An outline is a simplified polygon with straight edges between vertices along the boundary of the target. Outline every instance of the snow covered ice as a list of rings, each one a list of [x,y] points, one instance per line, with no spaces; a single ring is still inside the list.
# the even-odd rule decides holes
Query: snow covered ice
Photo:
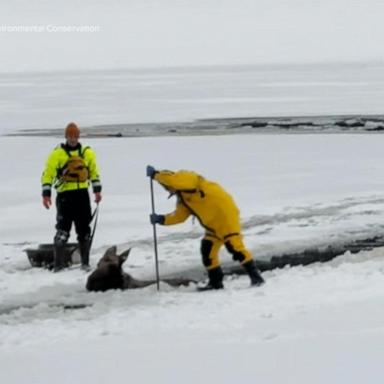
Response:
[[[160,292],[153,286],[140,290],[91,293],[85,291],[86,274],[77,269],[55,274],[43,269],[31,268],[23,249],[52,241],[54,233],[55,210],[46,211],[41,204],[40,177],[47,154],[62,138],[45,135],[41,137],[0,136],[0,157],[3,180],[0,186],[0,368],[2,383],[96,383],[135,380],[145,383],[248,382],[273,383],[382,383],[384,254],[381,248],[356,254],[347,253],[327,263],[265,272],[266,285],[250,290],[248,276],[228,277],[222,292],[196,293],[194,285],[173,289],[162,283]],[[213,131],[203,136],[146,137],[82,139],[97,151],[104,188],[99,220],[90,263],[94,267],[108,246],[117,244],[119,251],[134,247],[124,269],[138,279],[155,277],[152,229],[149,223],[150,203],[149,181],[145,174],[146,164],[168,169],[191,169],[219,182],[233,195],[241,210],[245,241],[257,259],[262,260],[277,255],[382,235],[384,206],[381,133],[273,133],[218,135]],[[0,79],[0,94],[5,103],[0,107],[1,133],[14,133],[19,129],[50,129],[62,127],[71,119],[83,126],[155,122],[182,121],[198,118],[243,117],[349,113],[381,113],[383,66],[354,64],[346,66],[261,67],[154,71],[131,71],[3,75]],[[202,267],[199,252],[202,228],[190,220],[182,225],[171,227],[158,227],[160,276]],[[162,213],[173,210],[175,202],[159,186],[155,185],[156,212]],[[221,258],[224,263],[233,263],[223,248]]]
[[[224,291],[196,293],[194,286],[173,289],[162,283],[160,292],[153,286],[140,290],[88,293],[85,289],[86,273],[76,269],[55,274],[38,268],[31,269],[23,249],[53,239],[55,210],[46,211],[41,205],[39,179],[47,153],[61,139],[49,137],[4,137],[0,141],[0,158],[5,182],[1,183],[0,226],[0,363],[2,383],[57,383],[121,381],[134,379],[145,383],[196,382],[325,383],[381,383],[383,348],[384,253],[381,248],[352,255],[348,253],[324,264],[282,269],[264,273],[266,285],[251,290],[247,276],[226,278]],[[119,250],[134,247],[124,268],[135,277],[154,277],[152,231],[148,217],[150,210],[149,180],[145,176],[145,165],[150,164],[165,169],[192,169],[223,184],[234,196],[242,212],[245,240],[256,258],[266,258],[286,251],[303,249],[309,245],[324,245],[349,239],[370,237],[382,233],[384,208],[381,134],[262,134],[217,136],[83,139],[97,152],[104,186],[104,195],[91,260],[93,267],[109,245],[117,244]],[[180,226],[158,227],[160,274],[187,269],[201,264],[199,252],[200,226],[191,220]],[[160,187],[155,186],[156,212],[168,212],[175,204]],[[87,304],[87,308],[65,309],[61,304],[72,306]],[[224,249],[220,256],[225,263],[231,261]]]
[[[137,279],[155,277],[152,228],[149,223],[150,203],[149,179],[145,176],[145,165],[171,169],[192,169],[222,184],[234,197],[241,210],[245,242],[258,260],[267,260],[273,256],[382,236],[384,207],[383,147],[382,143],[384,82],[383,1],[225,0],[194,1],[190,0],[70,1],[1,1],[0,43],[2,50],[0,69],[0,156],[2,180],[0,184],[0,384],[155,383],[362,384],[383,383],[384,331],[384,248],[344,254],[327,263],[279,269],[263,273],[267,284],[253,290],[246,276],[227,276],[224,291],[197,293],[194,285],[175,289],[163,284],[159,293],[154,285],[140,290],[89,293],[85,289],[87,273],[75,268],[55,274],[29,265],[24,249],[53,241],[55,210],[46,211],[41,204],[40,176],[48,153],[61,141],[63,127],[70,121],[78,122],[84,133],[125,133],[122,138],[85,138],[81,141],[95,148],[100,165],[104,191],[91,259],[93,268],[108,246],[116,244],[119,251],[134,247],[124,268]],[[202,228],[191,220],[176,227],[158,227],[160,276],[202,268],[199,251]],[[233,130],[214,126],[218,119],[253,118],[277,119],[327,117],[334,115],[371,115],[371,119],[355,130],[335,124],[322,130],[316,125],[304,129],[247,127]],[[94,25],[101,28],[99,33],[40,33],[6,32],[16,26]],[[156,184],[156,212],[170,212],[175,202]],[[42,136],[2,136],[39,129]],[[224,263],[234,264],[223,248],[221,258]]]

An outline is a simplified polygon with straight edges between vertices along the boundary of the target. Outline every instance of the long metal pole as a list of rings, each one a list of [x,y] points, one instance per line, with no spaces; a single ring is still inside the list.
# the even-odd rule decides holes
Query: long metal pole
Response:
[[[156,223],[153,224],[153,228],[154,246],[155,259],[156,275],[157,290],[159,291],[160,289],[159,265],[158,260],[158,253],[157,240]],[[151,199],[152,214],[156,213],[155,212],[154,192],[153,189],[153,179],[154,178],[150,177],[150,181]]]

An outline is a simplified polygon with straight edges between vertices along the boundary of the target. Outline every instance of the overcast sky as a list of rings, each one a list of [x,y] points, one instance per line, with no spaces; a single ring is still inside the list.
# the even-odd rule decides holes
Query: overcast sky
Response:
[[[0,7],[0,44],[1,50],[0,71],[32,71],[39,70],[119,68],[195,65],[278,63],[294,62],[351,61],[384,61],[384,0],[173,0],[2,0]],[[63,26],[90,26],[96,28],[97,32],[53,32],[54,28]],[[42,32],[14,32],[9,30],[14,26],[39,27]]]

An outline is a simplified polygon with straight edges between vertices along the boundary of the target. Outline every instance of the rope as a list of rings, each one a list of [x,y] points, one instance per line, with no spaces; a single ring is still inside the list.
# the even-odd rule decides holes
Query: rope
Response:
[[[89,246],[89,250],[90,252],[91,248],[94,236],[96,229],[98,219],[99,211],[99,203],[97,203],[96,207],[93,213],[91,219],[91,223],[94,219],[94,224],[90,238]]]
[[[94,223],[89,242],[89,252],[90,252],[94,236],[97,224],[99,212],[99,203],[97,203],[97,205],[93,213],[92,214],[90,224],[94,219]],[[69,255],[71,257],[75,251],[79,248],[79,243],[77,243],[77,244],[72,250]]]

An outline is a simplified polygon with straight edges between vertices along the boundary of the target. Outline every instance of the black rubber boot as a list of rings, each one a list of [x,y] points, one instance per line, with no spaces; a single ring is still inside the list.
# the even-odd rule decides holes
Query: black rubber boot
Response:
[[[89,240],[87,240],[79,242],[79,248],[81,260],[81,268],[84,270],[88,271],[90,270],[89,261],[90,245]]]
[[[205,286],[196,288],[200,291],[215,290],[222,289],[224,288],[223,283],[223,279],[224,275],[222,270],[221,267],[217,267],[208,271],[209,282]]]
[[[242,265],[248,274],[251,280],[251,285],[254,286],[259,286],[265,283],[265,282],[259,271],[256,266],[254,261],[252,260]]]
[[[57,272],[65,268],[66,267],[65,262],[65,249],[64,245],[60,245],[56,244],[54,246],[54,256],[53,271],[56,272]]]

